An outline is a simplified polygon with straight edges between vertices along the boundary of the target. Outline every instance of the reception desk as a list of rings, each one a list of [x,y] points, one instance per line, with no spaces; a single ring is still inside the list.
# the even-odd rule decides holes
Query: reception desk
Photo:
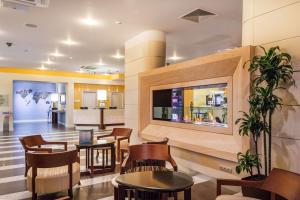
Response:
[[[76,128],[81,127],[92,127],[96,126],[100,128],[100,129],[104,129],[106,127],[104,126],[123,125],[124,123],[124,109],[75,109],[73,113],[74,115],[73,120],[74,118],[74,124]]]

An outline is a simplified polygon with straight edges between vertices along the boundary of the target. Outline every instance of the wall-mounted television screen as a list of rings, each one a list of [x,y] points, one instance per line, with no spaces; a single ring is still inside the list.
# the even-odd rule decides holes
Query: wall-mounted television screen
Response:
[[[224,127],[228,127],[227,122],[227,95],[228,87],[226,82],[221,84],[201,85],[197,86],[177,88],[158,90],[153,90],[152,97],[153,95],[152,120],[159,120],[177,122],[194,124],[199,125],[204,125]]]

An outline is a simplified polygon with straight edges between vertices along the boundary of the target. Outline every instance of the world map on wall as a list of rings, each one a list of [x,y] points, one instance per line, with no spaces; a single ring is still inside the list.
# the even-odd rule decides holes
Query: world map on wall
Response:
[[[18,95],[24,100],[27,105],[31,103],[32,101],[38,104],[38,103],[42,98],[42,100],[46,100],[51,94],[51,92],[43,91],[34,91],[31,89],[25,89],[21,90],[17,90],[16,93]],[[47,101],[46,103],[48,104],[51,103]]]

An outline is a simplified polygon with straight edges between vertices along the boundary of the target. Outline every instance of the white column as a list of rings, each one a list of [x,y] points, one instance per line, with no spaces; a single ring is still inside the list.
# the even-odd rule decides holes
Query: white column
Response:
[[[131,141],[133,143],[139,143],[138,132],[138,74],[145,71],[160,67],[165,65],[165,53],[166,49],[165,36],[164,32],[153,30],[143,32],[136,36],[126,42],[125,47],[125,123],[126,127],[134,129],[133,130]]]

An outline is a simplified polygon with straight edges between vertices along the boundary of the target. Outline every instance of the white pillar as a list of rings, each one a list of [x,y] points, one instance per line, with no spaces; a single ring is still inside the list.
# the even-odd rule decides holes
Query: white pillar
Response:
[[[150,30],[141,33],[129,40],[125,44],[125,126],[133,129],[131,141],[133,143],[139,143],[138,132],[138,74],[145,71],[160,67],[165,65],[166,44],[165,39],[165,35],[162,31]]]

